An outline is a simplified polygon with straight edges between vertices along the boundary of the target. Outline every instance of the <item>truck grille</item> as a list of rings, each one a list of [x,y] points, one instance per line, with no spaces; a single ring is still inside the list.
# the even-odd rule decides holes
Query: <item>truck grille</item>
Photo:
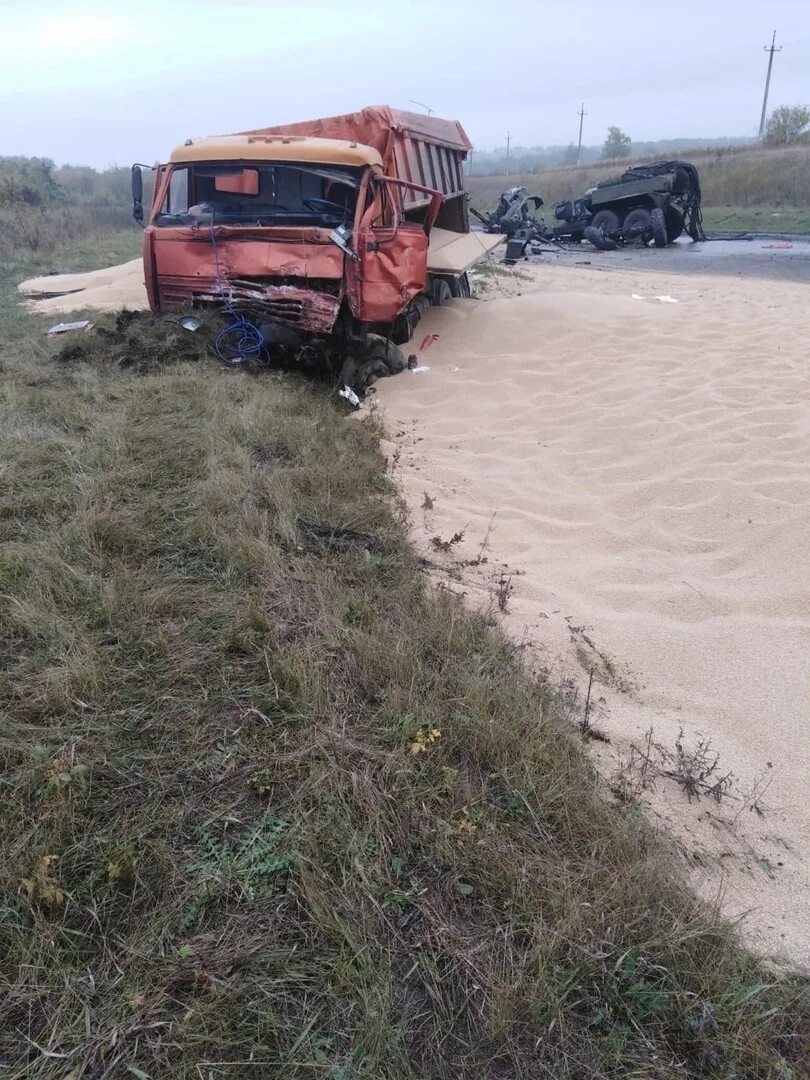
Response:
[[[163,277],[159,283],[160,306],[164,309],[183,307],[190,305],[221,307],[228,303],[236,308],[249,309],[268,319],[300,330],[327,333],[332,330],[340,308],[340,296],[318,289],[289,284],[268,284],[267,280],[243,279],[231,279],[226,288],[220,290],[215,282],[196,278]]]

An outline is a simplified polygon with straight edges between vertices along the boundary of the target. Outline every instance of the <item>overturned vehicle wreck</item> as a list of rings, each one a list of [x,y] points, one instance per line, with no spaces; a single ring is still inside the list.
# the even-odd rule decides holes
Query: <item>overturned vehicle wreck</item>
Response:
[[[527,244],[532,241],[590,242],[600,250],[612,250],[629,243],[666,247],[685,232],[695,241],[706,239],[702,223],[699,173],[692,163],[681,161],[661,161],[630,167],[618,178],[601,182],[579,198],[558,203],[554,210],[555,224],[549,226],[532,214],[542,203],[540,196],[531,196],[525,188],[512,188],[503,194],[497,210],[489,215],[476,214],[488,231],[501,231],[508,235],[506,259],[510,261],[524,253]]]

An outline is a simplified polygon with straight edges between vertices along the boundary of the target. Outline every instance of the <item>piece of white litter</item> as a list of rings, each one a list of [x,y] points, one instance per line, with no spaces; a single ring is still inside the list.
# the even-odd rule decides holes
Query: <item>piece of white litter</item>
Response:
[[[420,365],[410,369],[414,374],[426,372],[430,371],[430,367],[426,365]]]
[[[348,385],[344,385],[343,389],[338,391],[339,396],[356,408],[359,408],[361,404],[360,398],[358,396]]]
[[[89,331],[94,324],[88,320],[80,320],[82,321],[58,323],[48,329],[47,335],[52,336],[73,331]]]
[[[668,295],[659,295],[654,298],[661,302],[672,303],[678,303],[678,300]]]
[[[645,298],[644,296],[637,294],[633,293],[635,294],[631,294],[631,298],[635,300],[644,300]]]
[[[459,371],[461,369],[457,366],[453,367],[449,369],[451,373],[454,373]]]

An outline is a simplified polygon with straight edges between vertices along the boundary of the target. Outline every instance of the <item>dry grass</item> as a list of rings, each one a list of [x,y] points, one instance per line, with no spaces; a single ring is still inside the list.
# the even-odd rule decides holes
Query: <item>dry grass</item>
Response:
[[[41,334],[11,309],[3,339],[0,522],[0,710],[2,714],[0,1058],[8,1078],[267,1077],[368,1080],[418,1078],[801,1077],[808,1048],[808,1001],[801,983],[769,976],[682,885],[636,813],[614,806],[597,780],[551,689],[528,678],[516,649],[452,595],[429,588],[405,539],[402,512],[385,471],[374,420],[349,424],[328,392],[283,375],[228,373],[206,360],[122,368],[114,355],[60,364]]]
[[[13,261],[32,257],[45,258],[66,254],[70,250],[101,246],[107,242],[112,231],[129,234],[134,238],[140,238],[140,229],[132,220],[130,212],[123,207],[87,204],[58,206],[42,208],[19,203],[0,207],[0,258],[6,266]]]
[[[704,207],[749,209],[770,207],[771,211],[810,209],[810,145],[783,149],[729,148],[713,151],[684,152],[677,155],[696,164],[700,173]],[[470,177],[466,181],[476,207],[493,209],[503,188],[519,183],[545,199],[547,218],[556,202],[581,196],[586,189],[621,173],[630,162],[612,161],[577,168],[573,167],[546,170],[526,175]],[[786,228],[781,224],[769,226],[770,230]],[[744,228],[737,221],[728,228]]]

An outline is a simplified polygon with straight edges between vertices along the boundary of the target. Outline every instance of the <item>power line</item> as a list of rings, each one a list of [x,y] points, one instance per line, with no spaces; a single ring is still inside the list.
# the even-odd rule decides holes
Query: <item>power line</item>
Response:
[[[581,108],[578,115],[580,119],[579,128],[579,135],[576,161],[576,165],[579,166],[581,162],[581,153],[583,130],[583,125],[584,115],[587,115],[584,109],[584,103],[582,103]]]
[[[775,38],[776,32],[774,29],[773,33],[771,47],[765,46],[763,50],[769,53],[769,58],[767,72],[759,131],[759,137],[762,138],[765,125],[769,92],[773,63],[773,57],[775,52],[782,51],[782,47],[775,48]]]

